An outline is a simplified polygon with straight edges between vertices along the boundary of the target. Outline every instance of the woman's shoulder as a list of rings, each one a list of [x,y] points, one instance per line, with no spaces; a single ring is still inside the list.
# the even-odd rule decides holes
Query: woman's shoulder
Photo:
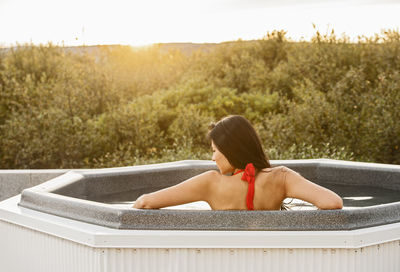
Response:
[[[274,166],[274,167],[262,169],[261,172],[268,180],[280,181],[284,181],[289,173],[295,173],[293,170],[285,166]]]
[[[209,181],[213,183],[218,182],[225,176],[223,175],[217,170],[209,170],[203,173],[207,178]]]
[[[273,166],[275,167],[266,168],[262,169],[261,172],[268,173],[278,174],[285,173],[289,171],[293,171],[292,170],[285,166]]]
[[[209,170],[205,172],[204,171],[203,175],[207,175],[206,176],[214,179],[219,178],[223,175],[217,170]]]

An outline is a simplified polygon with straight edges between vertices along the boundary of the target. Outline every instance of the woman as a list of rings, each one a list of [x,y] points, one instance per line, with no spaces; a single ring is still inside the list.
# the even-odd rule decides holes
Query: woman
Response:
[[[342,199],[336,193],[309,181],[289,168],[281,166],[272,168],[264,152],[258,135],[248,120],[241,116],[236,115],[227,117],[214,124],[208,134],[213,151],[212,160],[216,162],[219,172],[214,170],[200,174],[174,186],[140,196],[132,207],[144,209],[154,209],[197,201],[206,201],[213,210],[279,210],[285,198],[297,198],[313,204],[320,209],[341,209],[343,205]]]

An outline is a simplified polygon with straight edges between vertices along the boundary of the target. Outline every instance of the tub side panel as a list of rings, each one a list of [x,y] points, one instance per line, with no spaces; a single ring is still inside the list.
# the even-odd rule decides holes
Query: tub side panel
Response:
[[[342,272],[346,271],[357,272],[374,272],[379,271],[398,272],[400,265],[400,241],[396,241],[357,249],[281,249],[277,248],[253,249],[240,249],[236,248],[226,249],[192,249],[146,249],[142,248],[134,249],[107,249],[104,256],[104,270],[116,272],[129,271],[157,272],[162,271],[184,271],[207,272],[211,271],[230,272],[266,271],[277,272],[321,272]]]
[[[0,220],[0,257],[1,271],[14,272],[48,272],[72,272],[114,272],[137,271],[149,272],[170,271],[190,271],[201,272],[218,271],[225,272],[247,271],[311,272],[315,271],[338,272],[348,271],[371,272],[381,271],[394,272],[400,271],[400,240],[354,249],[314,248],[256,248],[165,248],[161,249],[153,248],[94,248],[17,225]]]
[[[81,272],[103,272],[102,264],[101,260],[104,250],[90,247],[57,237],[17,225],[0,220],[0,271],[15,272],[68,272],[72,271]]]

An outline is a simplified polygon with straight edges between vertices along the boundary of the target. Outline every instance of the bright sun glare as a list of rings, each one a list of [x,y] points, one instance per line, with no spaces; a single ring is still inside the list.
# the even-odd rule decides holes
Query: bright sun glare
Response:
[[[310,39],[315,32],[312,26],[313,22],[321,32],[325,33],[333,28],[339,36],[344,32],[353,39],[360,35],[371,36],[375,33],[379,34],[382,29],[397,29],[400,24],[400,5],[394,1],[340,1],[318,1],[314,0],[294,1],[269,1],[253,0],[249,1],[223,0],[184,1],[180,0],[114,1],[82,1],[78,0],[64,1],[40,0],[35,1],[21,0],[1,0],[0,5],[0,44],[4,46],[25,42],[42,43],[52,42],[58,44],[72,45],[117,44],[143,45],[154,43],[177,42],[218,42],[241,39],[261,39],[268,31],[284,29],[288,32],[287,36],[295,40]]]

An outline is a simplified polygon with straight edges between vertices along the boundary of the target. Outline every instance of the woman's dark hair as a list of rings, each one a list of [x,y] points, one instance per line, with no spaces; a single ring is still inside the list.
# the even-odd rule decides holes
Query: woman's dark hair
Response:
[[[214,144],[218,149],[227,159],[232,166],[238,169],[244,169],[248,163],[253,163],[254,167],[258,170],[271,167],[268,159],[262,147],[260,139],[257,133],[249,121],[245,117],[238,115],[232,115],[224,118],[214,124],[210,124],[210,130],[208,134],[208,139],[213,141]]]

